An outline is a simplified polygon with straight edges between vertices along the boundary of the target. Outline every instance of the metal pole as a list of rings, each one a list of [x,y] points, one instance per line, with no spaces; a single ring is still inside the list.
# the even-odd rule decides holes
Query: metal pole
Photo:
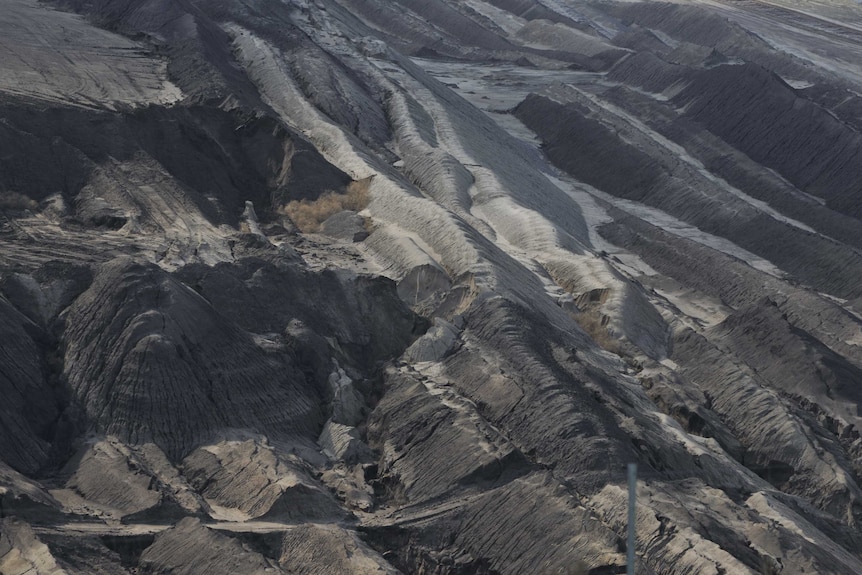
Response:
[[[629,493],[628,514],[628,530],[627,553],[627,575],[635,575],[635,533],[636,511],[637,466],[637,463],[628,463],[628,489]]]

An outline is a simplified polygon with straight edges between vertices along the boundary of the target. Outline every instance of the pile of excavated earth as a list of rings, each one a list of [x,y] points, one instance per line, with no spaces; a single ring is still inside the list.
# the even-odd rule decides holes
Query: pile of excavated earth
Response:
[[[862,574],[862,6],[850,0],[695,0],[680,2],[576,0],[3,0],[0,10],[0,575],[263,574],[603,575],[626,572],[627,463],[638,463],[635,557],[637,575]]]

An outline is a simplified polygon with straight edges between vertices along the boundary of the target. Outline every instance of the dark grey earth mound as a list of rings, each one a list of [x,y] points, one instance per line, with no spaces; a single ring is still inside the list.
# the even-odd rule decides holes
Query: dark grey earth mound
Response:
[[[0,574],[381,574],[494,575],[626,572],[627,463],[638,463],[635,549],[637,575],[862,574],[862,188],[862,7],[841,2],[576,2],[556,0],[221,0],[194,3],[154,0],[6,0],[0,13],[0,386]]]
[[[70,307],[65,317],[66,367],[64,376],[95,426],[130,443],[155,443],[172,457],[180,457],[220,428],[252,428],[280,437],[312,435],[323,422],[313,383],[305,382],[300,368],[288,354],[262,348],[251,336],[227,321],[198,294],[155,267],[118,259],[105,265],[87,291]],[[240,397],[235,396],[238,389],[244,390]]]
[[[38,342],[45,337],[34,323],[4,300],[0,300],[0,312],[2,316],[3,360],[2,393],[4,400],[2,435],[4,439],[0,455],[4,461],[25,473],[37,472],[47,459],[50,451],[51,425],[58,415],[58,406],[52,389],[43,370],[43,352]]]

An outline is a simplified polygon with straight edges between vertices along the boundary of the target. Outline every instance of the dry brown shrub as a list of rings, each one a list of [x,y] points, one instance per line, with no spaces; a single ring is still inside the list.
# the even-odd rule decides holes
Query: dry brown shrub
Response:
[[[289,217],[300,230],[307,233],[318,231],[322,223],[331,216],[345,210],[360,211],[366,207],[369,201],[369,188],[373,176],[364,179],[351,182],[342,194],[330,191],[323,194],[314,201],[309,200],[293,201],[284,206],[280,211]]]
[[[615,354],[619,354],[621,349],[618,341],[612,337],[609,331],[605,326],[603,320],[603,315],[595,310],[574,315],[574,319],[587,334],[602,348]]]
[[[13,191],[0,191],[0,210],[4,210],[8,209],[13,210],[35,210],[38,206],[37,202],[26,196]]]

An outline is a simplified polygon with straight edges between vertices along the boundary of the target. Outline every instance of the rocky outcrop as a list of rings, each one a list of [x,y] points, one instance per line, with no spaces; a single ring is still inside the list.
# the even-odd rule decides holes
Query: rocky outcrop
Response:
[[[321,232],[334,238],[351,242],[357,242],[362,241],[367,238],[369,234],[365,227],[363,218],[354,212],[344,211],[331,216],[324,221],[321,227]]]
[[[423,501],[445,493],[460,485],[502,481],[525,472],[528,466],[526,459],[519,451],[480,416],[475,407],[448,389],[445,381],[409,373],[390,373],[387,378],[387,393],[369,420],[369,440],[382,452],[377,474],[389,491],[387,496],[399,503]],[[445,451],[452,454],[446,461],[439,459],[438,454]]]
[[[156,488],[157,482],[153,476],[130,461],[134,457],[123,446],[107,441],[92,444],[88,449],[71,460],[67,466],[75,471],[66,483],[65,487],[87,502],[102,506],[104,512],[117,518],[143,512],[159,504],[163,498]],[[57,492],[57,496],[62,498],[64,494]]]
[[[299,461],[292,461],[280,455],[270,445],[251,439],[243,441],[225,441],[197,449],[182,461],[183,472],[192,487],[200,493],[211,509],[210,514],[215,519],[239,520],[260,519],[294,522],[305,521],[325,521],[339,518],[342,514],[334,500],[309,477]]]
[[[0,520],[0,572],[10,575],[23,575],[27,574],[44,575],[66,575],[65,571],[59,567],[45,544],[40,541],[28,524],[22,521],[7,518]]]
[[[434,325],[421,337],[414,342],[405,352],[403,358],[410,363],[440,361],[455,347],[460,330],[454,325],[440,318],[435,318]]]

